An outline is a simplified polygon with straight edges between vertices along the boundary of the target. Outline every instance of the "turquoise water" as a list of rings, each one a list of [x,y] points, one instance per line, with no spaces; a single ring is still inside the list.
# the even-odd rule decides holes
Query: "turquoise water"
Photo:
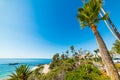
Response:
[[[5,78],[9,77],[10,73],[15,71],[15,66],[18,66],[22,64],[26,64],[30,66],[30,68],[31,68],[40,64],[49,64],[51,61],[51,59],[0,59],[0,80],[5,80]],[[7,65],[10,63],[20,63],[17,65]]]

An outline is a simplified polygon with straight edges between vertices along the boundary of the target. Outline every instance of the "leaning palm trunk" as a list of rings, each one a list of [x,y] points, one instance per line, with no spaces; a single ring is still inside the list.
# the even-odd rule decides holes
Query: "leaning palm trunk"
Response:
[[[113,29],[119,40],[120,42],[120,34],[115,26],[112,22],[110,18],[108,16],[108,19],[107,19],[113,28]]]
[[[120,42],[120,34],[115,26],[111,20],[109,16],[107,19],[111,26],[112,26],[112,31],[113,29],[112,33],[115,33],[112,35],[116,34],[114,35],[117,36],[117,40],[119,40]],[[101,11],[105,14],[106,14],[105,10],[102,8],[101,7]],[[109,28],[110,28],[110,27],[109,26]]]
[[[109,77],[110,75],[111,80],[120,80],[119,73],[118,75],[117,69],[116,69],[111,57],[110,56],[110,55],[103,40],[96,28],[96,26],[94,24],[91,26],[92,30],[93,31],[97,41],[101,55],[103,61],[106,67],[109,72]]]
[[[112,29],[106,20],[104,20],[105,23],[108,28],[113,35],[118,41],[119,39],[117,35],[116,35],[113,29],[113,27]],[[99,13],[100,16],[103,17],[102,13]]]

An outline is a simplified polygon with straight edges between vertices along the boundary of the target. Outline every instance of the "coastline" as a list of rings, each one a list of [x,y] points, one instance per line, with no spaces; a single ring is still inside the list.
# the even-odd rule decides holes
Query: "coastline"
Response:
[[[1,76],[0,79],[1,80],[6,80],[10,77],[5,75],[10,75],[10,73],[6,73],[6,74]]]
[[[44,66],[43,67],[42,73],[46,74],[47,73],[50,71],[49,66],[49,64],[44,64],[40,66]],[[31,68],[31,71],[33,71],[38,68],[40,67],[38,66],[33,66],[35,67]]]
[[[42,71],[42,73],[46,74],[47,73],[50,71],[49,66],[49,64],[42,65],[44,66],[44,67]]]
[[[15,72],[15,66],[18,66],[22,64],[26,64],[29,65],[31,70],[36,70],[34,69],[38,68],[39,65],[49,64],[51,61],[51,59],[35,59],[37,58],[33,59],[28,58],[30,59],[8,59],[4,58],[6,59],[1,59],[0,62],[0,80],[7,80],[8,77],[9,79],[9,75],[13,72]],[[21,64],[15,65],[7,65],[10,63],[17,63],[16,62]]]
[[[42,66],[44,67],[42,71],[42,73],[46,74],[47,73],[50,71],[49,66],[49,64],[43,64]],[[0,80],[5,80],[9,78],[8,76],[4,76],[0,78]],[[38,68],[39,68],[39,66],[35,66],[31,68],[31,71],[33,71]]]
[[[9,78],[7,77],[2,77],[4,78],[0,78],[0,80],[7,80]]]

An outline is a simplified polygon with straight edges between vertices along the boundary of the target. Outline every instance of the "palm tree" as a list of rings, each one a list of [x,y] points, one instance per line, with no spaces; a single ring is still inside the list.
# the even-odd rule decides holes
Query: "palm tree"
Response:
[[[95,51],[94,49],[95,55],[96,56],[98,57],[99,56],[98,53],[99,53],[99,49],[96,49]]]
[[[95,53],[98,54],[99,50],[100,49],[98,49],[94,50]]]
[[[104,20],[104,21],[109,30],[111,31],[112,34],[113,34],[113,36],[118,40],[120,41],[120,34],[110,18],[110,17],[107,18],[107,20]],[[103,7],[101,7],[101,10],[103,12],[103,14],[106,14],[106,12]],[[103,0],[99,0],[101,4],[103,2]],[[102,17],[102,14],[100,13],[100,16]],[[107,22],[107,21],[109,21]],[[109,24],[108,23],[109,22]],[[109,24],[111,24],[109,25]],[[111,26],[110,26],[111,25]]]
[[[102,60],[99,54],[97,53],[99,53],[99,49],[95,49],[97,50],[94,50],[95,54],[94,60],[97,62],[102,62]]]
[[[120,43],[117,39],[113,45],[112,49],[111,50],[118,54],[120,54]]]
[[[109,16],[106,20],[104,20],[105,23],[108,28],[115,38],[119,41],[120,41],[120,34],[114,24],[110,18]],[[103,11],[103,15],[101,12],[99,13],[102,18],[104,13],[105,16],[106,12],[102,6],[101,8],[102,13]],[[82,0],[83,4],[85,4],[87,0]],[[99,0],[101,4],[103,1],[103,0]],[[108,22],[109,22],[109,23],[108,24]],[[109,24],[110,24],[110,25],[109,26]]]
[[[70,49],[73,56],[75,56],[75,49],[73,45],[69,47],[71,48]]]
[[[72,46],[74,45],[70,46],[71,52],[74,53],[74,46]]]
[[[25,65],[21,65],[21,66],[15,68],[15,73],[13,73],[11,74],[9,79],[7,80],[28,80],[28,79],[30,76],[32,72],[32,70],[31,72],[29,66]]]
[[[99,13],[102,6],[102,4],[98,1],[100,0],[90,0],[90,1],[86,3],[83,7],[78,9],[78,17],[77,15],[79,22],[80,20],[81,27],[83,28],[87,26],[89,26],[89,28],[91,28],[96,38],[98,44],[102,59],[105,64],[105,67],[106,65],[108,72],[109,70],[109,75],[111,79],[112,80],[119,80],[120,78],[113,62],[111,57],[110,56],[110,55],[104,42],[102,38],[97,29],[97,26],[96,26],[99,21],[102,20],[106,20],[108,16],[107,14],[105,15],[101,18],[99,17]]]
[[[116,39],[120,41],[120,34],[110,18],[110,17],[107,18],[107,20],[104,20],[105,23],[106,25]],[[103,12],[103,14],[106,14],[105,10],[104,10],[104,8],[101,8],[101,10]],[[100,13],[100,16],[104,16]],[[108,24],[108,22],[110,23]],[[109,25],[110,24],[110,25]]]

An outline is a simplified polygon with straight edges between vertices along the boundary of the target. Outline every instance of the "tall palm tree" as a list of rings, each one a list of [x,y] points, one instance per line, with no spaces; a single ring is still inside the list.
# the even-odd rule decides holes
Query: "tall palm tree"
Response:
[[[110,17],[107,18],[107,21],[105,20],[104,21],[109,30],[111,31],[115,38],[120,41],[120,34],[111,19],[110,19]],[[103,12],[103,14],[106,14],[106,12],[103,7],[101,7],[101,10]],[[103,2],[103,0],[99,0],[101,4]],[[102,16],[102,14],[99,15]],[[109,22],[109,24],[108,23]],[[107,21],[108,21],[108,22]],[[110,25],[109,25],[110,24]]]
[[[109,30],[110,30],[114,37],[119,41],[120,41],[120,34],[111,19],[110,19],[110,17],[107,18],[106,20],[104,20],[104,21]],[[106,14],[106,12],[103,7],[101,7],[101,11],[102,11],[102,13],[99,13],[101,17],[103,17],[103,14],[105,15]],[[83,4],[85,4],[87,2],[87,0],[82,0]],[[103,2],[103,0],[99,0],[101,4]],[[102,14],[102,13],[104,13]],[[109,23],[108,23],[109,22]],[[110,25],[109,25],[110,24]]]
[[[106,24],[108,28],[112,33],[116,39],[120,41],[120,34],[110,18],[110,17],[107,18],[107,21],[106,20],[104,21]],[[101,10],[103,12],[103,14],[106,14],[105,10],[104,10],[104,8],[101,8]],[[102,16],[102,14],[100,14]],[[109,21],[107,22],[107,21]],[[109,22],[109,24],[108,23]],[[109,25],[110,24],[110,25]]]
[[[98,44],[102,59],[105,64],[105,67],[106,65],[108,72],[109,70],[109,75],[111,79],[112,80],[120,80],[120,78],[113,62],[111,57],[110,56],[110,55],[104,42],[102,38],[97,29],[97,25],[96,27],[97,23],[101,20],[103,20],[107,19],[108,15],[104,15],[101,19],[99,16],[99,13],[102,6],[102,4],[98,1],[100,0],[90,0],[90,1],[86,3],[83,7],[78,9],[78,17],[77,15],[79,22],[80,20],[81,27],[83,28],[87,26],[89,26],[90,30],[91,28],[96,38]]]
[[[107,27],[116,39],[119,40],[119,39],[114,30],[110,25],[107,20],[104,20],[105,23]],[[103,14],[101,12],[99,13],[102,18],[103,16]],[[101,9],[102,9],[102,8],[101,7]]]
[[[30,76],[32,72],[32,70],[31,72],[29,66],[25,65],[21,65],[21,66],[15,68],[15,73],[13,73],[11,74],[9,79],[7,80],[28,80],[28,79]]]

